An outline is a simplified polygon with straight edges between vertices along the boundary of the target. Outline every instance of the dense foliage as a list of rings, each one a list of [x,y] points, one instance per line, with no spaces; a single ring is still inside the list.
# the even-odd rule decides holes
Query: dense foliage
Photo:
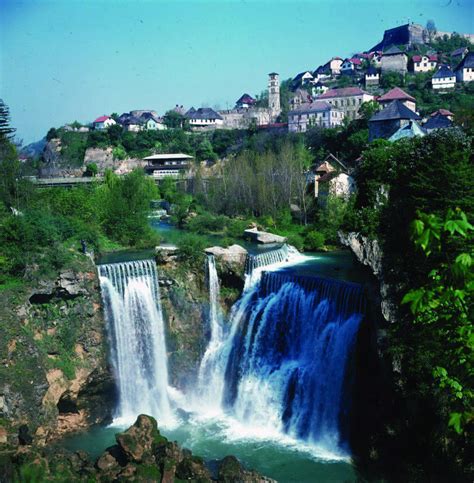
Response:
[[[459,130],[435,132],[425,137],[391,143],[376,141],[365,151],[356,171],[358,190],[352,209],[346,212],[345,230],[353,230],[378,239],[384,251],[383,269],[384,277],[391,290],[388,295],[400,306],[396,324],[389,327],[390,346],[388,350],[396,366],[400,367],[399,382],[394,386],[397,409],[386,415],[395,433],[406,440],[404,455],[405,466],[402,471],[414,472],[409,478],[420,479],[415,473],[428,465],[428,453],[444,464],[432,470],[444,475],[456,474],[467,461],[468,450],[467,436],[472,420],[470,409],[472,402],[472,266],[473,240],[470,225],[474,211],[474,168],[471,155],[471,139]],[[411,305],[411,310],[401,305],[402,299]],[[415,245],[410,226],[414,226]]]

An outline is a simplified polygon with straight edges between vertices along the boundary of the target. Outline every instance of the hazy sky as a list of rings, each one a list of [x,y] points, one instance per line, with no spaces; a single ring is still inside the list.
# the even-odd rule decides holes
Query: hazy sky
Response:
[[[139,109],[155,109],[161,114],[178,103],[186,106],[231,107],[242,93],[256,94],[266,88],[267,72],[276,71],[285,79],[305,69],[314,69],[333,55],[343,56],[372,47],[381,39],[385,29],[411,21],[425,25],[428,19],[434,19],[439,30],[473,32],[473,0],[305,0],[234,0],[141,1],[136,0],[0,0],[0,96],[10,107],[13,126],[17,127],[19,137],[27,143],[41,138],[52,125],[57,127],[74,120],[88,122],[100,115]]]

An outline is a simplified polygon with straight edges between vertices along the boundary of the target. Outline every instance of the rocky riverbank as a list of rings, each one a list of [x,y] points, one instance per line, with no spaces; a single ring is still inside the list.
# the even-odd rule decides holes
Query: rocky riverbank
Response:
[[[84,451],[70,452],[58,447],[41,448],[24,441],[18,448],[8,448],[0,452],[0,477],[1,481],[126,481],[170,483],[176,481],[222,482],[269,483],[273,481],[252,470],[245,469],[235,457],[228,456],[219,461],[207,462],[161,435],[154,418],[144,415],[139,415],[134,425],[124,432],[116,434],[116,444],[106,449],[96,461],[92,461]]]
[[[89,257],[74,253],[69,264],[59,271],[46,274],[39,273],[38,267],[29,267],[23,286],[14,289],[1,291],[0,348],[0,443],[16,444],[21,439],[43,445],[66,433],[95,424],[106,423],[111,420],[115,397],[115,387],[107,361],[107,340],[96,271],[93,261]]]

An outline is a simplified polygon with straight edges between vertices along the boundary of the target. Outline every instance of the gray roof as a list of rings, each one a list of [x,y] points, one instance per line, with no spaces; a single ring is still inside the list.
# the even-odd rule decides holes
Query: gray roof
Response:
[[[389,55],[401,55],[399,54],[407,55],[407,54],[394,45],[393,45],[385,51],[383,53],[384,56]]]
[[[407,107],[399,100],[395,100],[390,103],[387,107],[373,115],[369,121],[370,122],[384,121],[391,120],[404,119],[419,120],[422,118],[413,111]]]
[[[458,70],[466,68],[474,68],[474,53],[469,51],[460,63],[455,70],[457,71]]]
[[[454,77],[455,75],[450,68],[450,67],[443,65],[433,76],[432,78],[437,78],[437,79],[441,78]]]
[[[367,68],[366,74],[371,75],[376,75],[378,73],[377,69],[373,66],[369,66],[368,70]]]
[[[450,55],[453,56],[464,55],[467,49],[468,51],[467,47],[461,47],[457,49],[453,51],[452,51]]]
[[[424,124],[423,128],[426,130],[443,129],[453,127],[453,123],[448,117],[438,114],[434,116],[433,116]]]
[[[196,110],[192,110],[193,108],[186,113],[186,117],[189,119],[194,119],[198,120],[203,119],[217,119],[222,120],[222,117],[215,111],[211,108],[200,108]]]
[[[317,112],[321,112],[330,111],[331,109],[336,110],[333,106],[326,102],[318,101],[310,103],[304,103],[292,110],[288,113],[289,115],[293,114],[297,114]]]

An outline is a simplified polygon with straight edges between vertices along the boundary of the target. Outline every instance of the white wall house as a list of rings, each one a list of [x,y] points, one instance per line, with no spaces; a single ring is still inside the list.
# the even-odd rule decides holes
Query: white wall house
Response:
[[[344,115],[343,111],[334,107],[327,102],[315,101],[317,102],[309,102],[301,104],[288,113],[288,128],[289,132],[305,132],[309,129],[316,126],[327,128],[332,128],[340,125],[343,123]]]
[[[456,76],[449,67],[443,66],[432,76],[432,89],[451,89],[455,87],[456,83]]]
[[[474,52],[470,52],[466,54],[466,55],[458,66],[455,70],[456,76],[458,82],[469,82],[474,81]]]
[[[198,128],[213,128],[222,127],[224,123],[223,118],[215,111],[211,108],[201,108],[197,109],[191,108],[185,115],[188,120],[191,127]]]
[[[94,129],[98,130],[102,130],[106,129],[111,126],[116,124],[116,122],[109,116],[104,115],[99,117],[93,121],[93,125]]]
[[[158,119],[151,118],[146,121],[145,128],[148,130],[165,130],[166,126],[162,121]]]
[[[437,65],[438,61],[437,55],[429,55],[431,56],[423,55],[414,55],[411,60],[412,60],[412,68],[414,73],[423,72],[428,72],[435,69]]]

